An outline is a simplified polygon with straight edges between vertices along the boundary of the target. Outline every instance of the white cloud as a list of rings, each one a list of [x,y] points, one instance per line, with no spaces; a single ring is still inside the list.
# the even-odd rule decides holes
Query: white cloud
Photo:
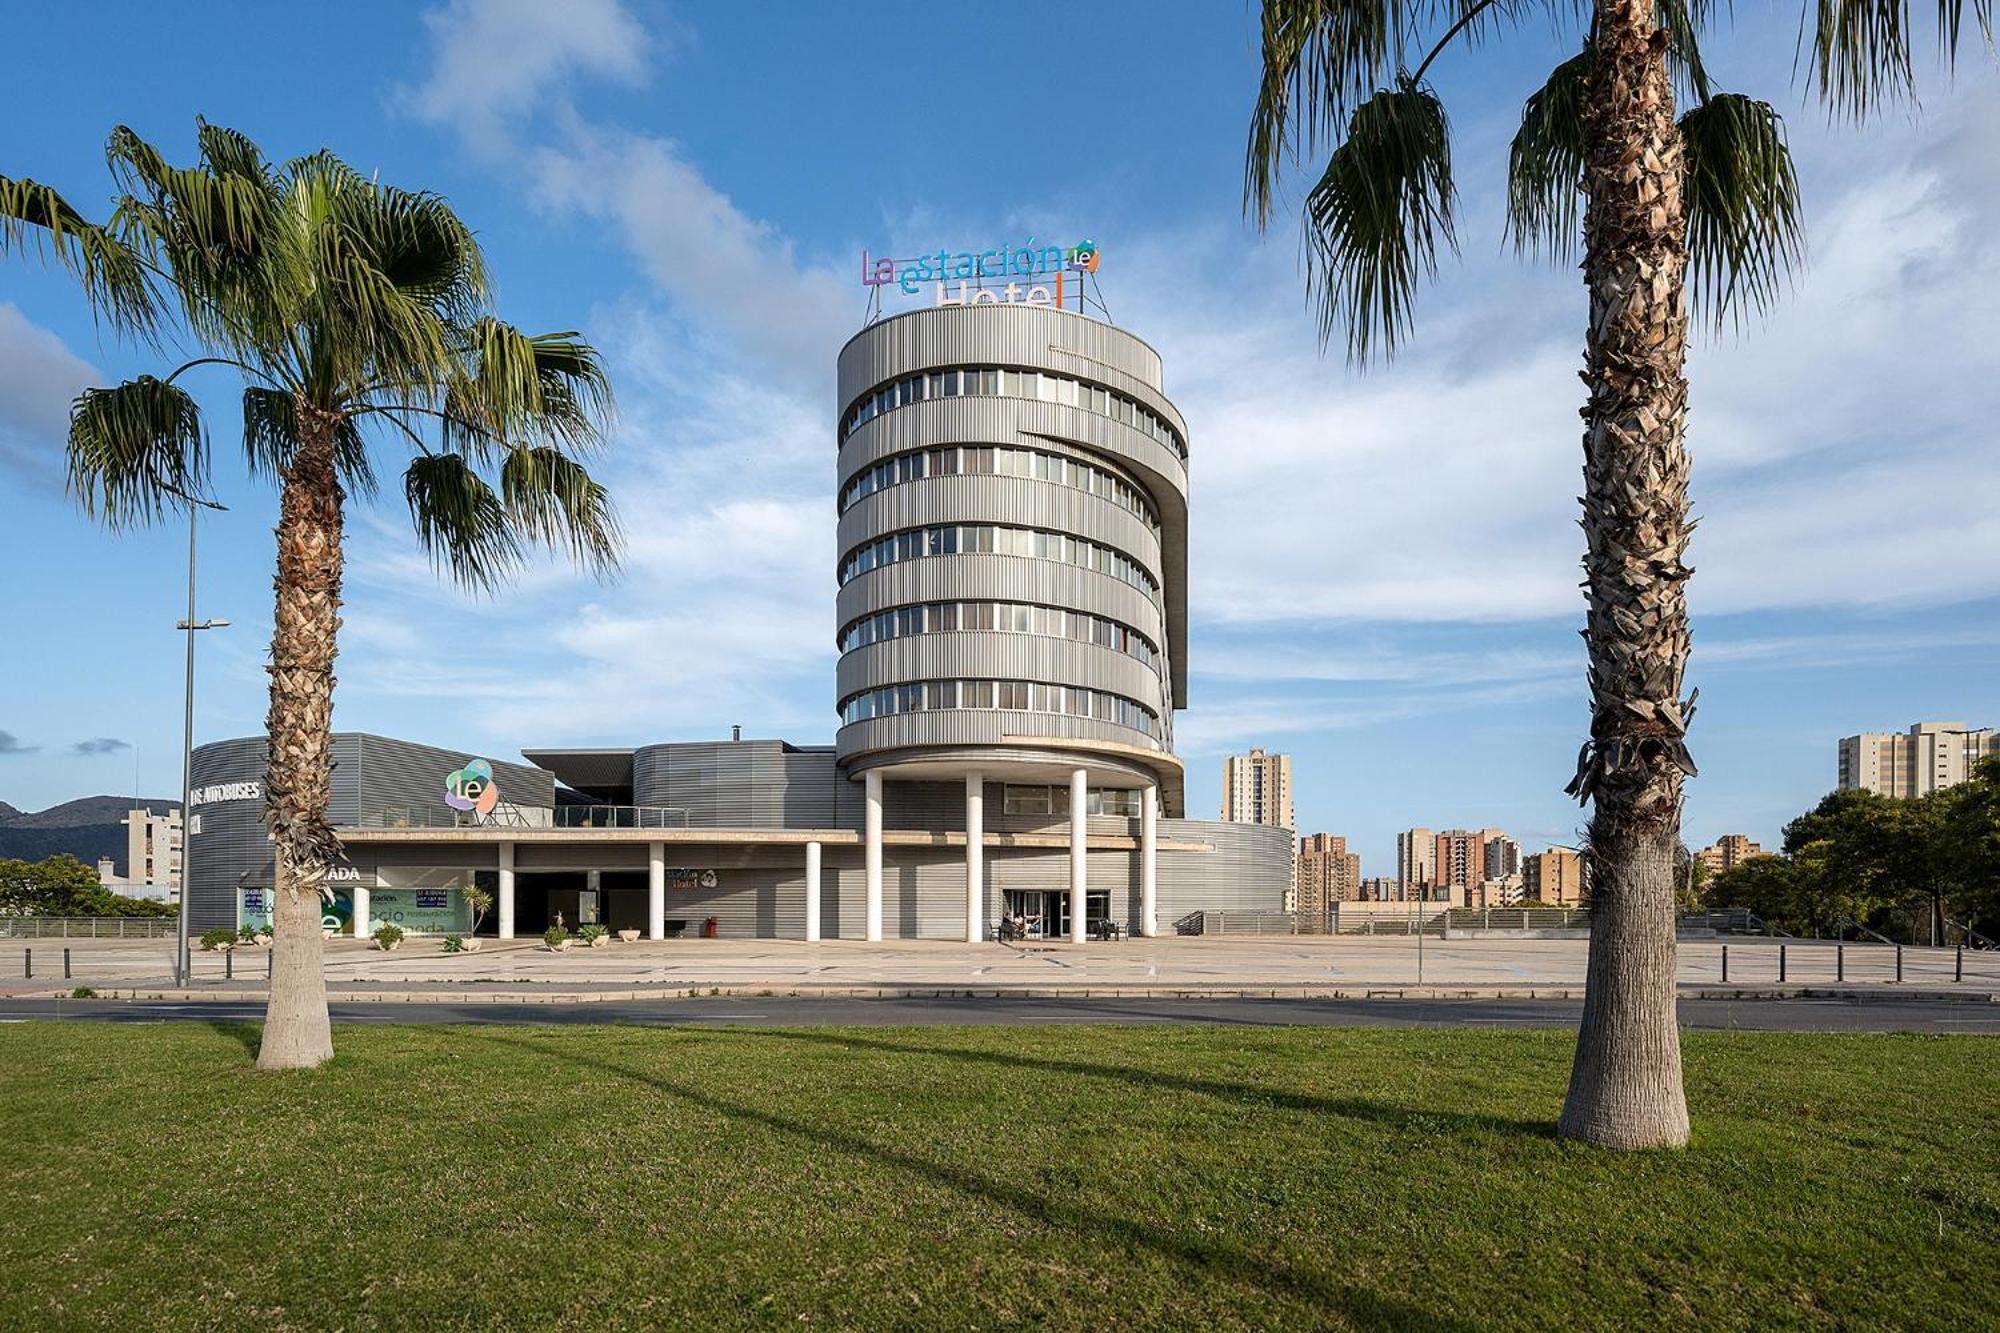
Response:
[[[0,466],[44,483],[59,482],[70,403],[83,388],[104,378],[93,366],[72,354],[60,338],[28,320],[14,304],[0,301]]]
[[[616,0],[455,0],[422,16],[438,55],[428,81],[401,94],[403,103],[423,119],[454,126],[469,141],[489,150],[499,147],[502,129],[532,113],[545,92],[563,92],[574,77],[581,75],[634,85],[644,81],[653,43],[649,32]]]

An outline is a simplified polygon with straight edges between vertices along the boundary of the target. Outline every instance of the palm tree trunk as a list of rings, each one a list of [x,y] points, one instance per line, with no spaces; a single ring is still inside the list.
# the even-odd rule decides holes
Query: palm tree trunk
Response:
[[[1683,1145],[1689,1137],[1675,1007],[1674,861],[1683,775],[1694,772],[1684,741],[1693,702],[1679,699],[1690,642],[1685,603],[1688,459],[1684,449],[1686,308],[1682,154],[1665,60],[1666,34],[1655,29],[1653,0],[1597,0],[1594,57],[1585,96],[1586,279],[1589,290],[1584,447],[1587,629],[1593,720],[1572,793],[1595,802],[1588,835],[1593,919],[1583,1017],[1560,1133],[1618,1149]]]
[[[267,731],[270,750],[265,816],[275,845],[276,876],[270,996],[258,1063],[260,1069],[310,1068],[333,1056],[322,960],[322,887],[340,848],[328,817],[331,765],[331,719],[342,564],[342,491],[333,465],[336,418],[300,401],[296,407],[300,435],[296,455],[284,478],[277,538],[276,604]]]

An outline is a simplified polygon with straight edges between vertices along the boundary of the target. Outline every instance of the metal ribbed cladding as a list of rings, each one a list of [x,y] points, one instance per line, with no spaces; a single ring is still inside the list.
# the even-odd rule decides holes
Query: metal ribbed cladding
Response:
[[[929,447],[990,445],[1037,448],[1106,465],[1145,491],[1160,521],[1157,528],[1110,499],[1058,483],[990,474],[958,474],[893,485],[857,501],[838,519],[837,557],[891,533],[948,525],[987,524],[1067,534],[1122,552],[1158,580],[1157,594],[1096,570],[1028,557],[963,552],[901,561],[856,576],[836,593],[836,629],[872,612],[923,602],[1002,601],[1075,609],[1122,622],[1166,651],[1172,682],[1138,659],[1093,645],[1040,636],[974,632],[913,636],[845,653],[837,669],[836,703],[865,690],[920,680],[1016,680],[1101,690],[1138,702],[1158,713],[1163,734],[1186,689],[1187,464],[1173,448],[1132,426],[1085,407],[1018,397],[964,395],[929,400],[890,410],[859,426],[838,449],[836,488],[884,458]],[[1017,306],[924,309],[873,324],[840,352],[838,411],[843,415],[860,394],[914,372],[956,367],[1040,369],[1105,385],[1144,404],[1186,437],[1184,421],[1163,395],[1161,360],[1147,344],[1114,326],[1067,312]],[[1161,738],[1094,718],[969,709],[871,719],[839,730],[835,748],[843,760],[888,748],[997,745],[1002,735],[1029,735],[1164,749]]]
[[[933,399],[893,409],[860,425],[841,444],[838,461],[838,486],[843,488],[855,473],[884,457],[923,448],[957,444],[993,444],[1048,448],[1106,462],[1152,493],[1164,522],[1178,513],[1184,523],[1187,467],[1171,449],[1135,427],[1082,407],[1019,398],[974,396]]]
[[[843,655],[837,666],[837,703],[862,691],[886,684],[953,679],[994,679],[1082,686],[1117,694],[1142,704],[1164,718],[1164,686],[1155,670],[1136,658],[1093,644],[1023,633],[999,632],[950,632],[909,636],[861,647]]]
[[[1158,646],[1165,642],[1161,608],[1145,591],[1103,572],[1033,558],[992,554],[961,555],[901,561],[860,574],[839,589],[836,599],[836,631],[863,615],[920,602],[947,601],[993,601],[1022,602],[1088,611],[1116,620],[1144,634]]]
[[[836,749],[843,758],[888,749],[976,745],[999,746],[1003,736],[1039,736],[1102,741],[1154,750],[1166,749],[1160,739],[1108,721],[1057,714],[1001,710],[948,710],[891,715],[845,725],[836,732]]]
[[[1164,587],[1159,539],[1139,516],[1107,499],[1066,486],[1012,477],[959,475],[929,478],[893,486],[858,500],[838,522],[836,550],[842,563],[857,546],[890,533],[938,525],[986,524],[1051,531],[1088,539],[1127,555]]]
[[[1032,367],[1097,380],[1146,403],[1187,437],[1185,422],[1164,395],[1161,359],[1151,347],[1122,328],[1074,312],[1017,305],[924,308],[881,320],[860,332],[841,349],[838,362],[838,411],[844,413],[861,393],[899,375],[921,368],[952,366]]]

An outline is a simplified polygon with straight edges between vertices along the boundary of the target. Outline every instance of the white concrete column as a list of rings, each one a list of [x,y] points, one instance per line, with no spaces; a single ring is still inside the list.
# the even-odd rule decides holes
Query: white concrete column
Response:
[[[805,882],[805,916],[804,937],[807,942],[818,942],[821,938],[821,910],[822,844],[816,840],[806,843]]]
[[[966,775],[966,939],[968,943],[978,943],[982,940],[984,905],[983,846],[983,773],[975,771]]]
[[[1070,793],[1070,937],[1072,942],[1080,944],[1086,941],[1087,879],[1087,770],[1078,767],[1071,774]]]
[[[879,770],[871,769],[864,774],[865,794],[865,880],[866,904],[865,937],[869,942],[879,942],[882,938],[883,857],[882,852],[882,780]]]
[[[1158,934],[1157,907],[1157,848],[1158,790],[1156,785],[1147,785],[1142,791],[1141,848],[1141,915],[1139,930],[1142,936],[1152,937]]]
[[[648,846],[648,939],[663,940],[665,936],[665,843],[652,841]]]
[[[515,844],[501,841],[498,845],[498,937],[508,941],[515,937],[515,875],[514,868]]]
[[[351,889],[353,935],[357,939],[367,939],[371,933],[370,910],[370,892],[367,887],[357,884]]]

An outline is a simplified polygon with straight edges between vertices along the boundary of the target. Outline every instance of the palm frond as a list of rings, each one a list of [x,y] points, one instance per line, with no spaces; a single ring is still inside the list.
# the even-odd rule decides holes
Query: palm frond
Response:
[[[1861,119],[1881,105],[1907,95],[1913,90],[1914,76],[1910,45],[1911,18],[1908,0],[1817,0],[1812,48],[1812,64],[1821,98],[1837,110]],[[1953,0],[1941,0],[1940,9],[1958,10]]]
[[[1449,125],[1442,104],[1428,89],[1403,78],[1395,88],[1381,90],[1354,110],[1345,135],[1306,201],[1305,216],[1309,297],[1316,307],[1323,344],[1344,323],[1351,361],[1363,365],[1377,342],[1391,355],[1409,328],[1417,285],[1434,274],[1438,244],[1454,245]]]
[[[522,555],[521,543],[503,501],[463,456],[451,453],[422,455],[412,460],[405,474],[405,493],[417,534],[435,567],[446,569],[461,586],[490,591],[520,566]]]
[[[1554,68],[1544,86],[1529,97],[1524,105],[1520,125],[1510,147],[1508,173],[1507,228],[1522,254],[1544,253],[1560,263],[1572,260],[1580,240],[1580,212],[1583,195],[1583,117],[1584,85],[1593,59],[1589,48]]]
[[[590,449],[599,444],[615,412],[611,383],[594,348],[575,331],[532,335],[536,374],[541,387],[543,435],[572,450]]]
[[[567,552],[572,559],[602,577],[616,568],[623,539],[606,489],[589,475],[583,465],[554,448],[545,446],[512,450],[501,469],[501,490],[506,509],[519,531],[542,545]]]
[[[573,449],[590,449],[600,441],[612,411],[610,385],[595,350],[574,331],[529,336],[499,319],[481,317],[462,332],[462,370],[448,386],[444,411],[447,443],[458,450],[483,457],[496,445],[517,447],[549,442]]]
[[[1245,208],[1260,228],[1268,224],[1278,177],[1286,161],[1332,137],[1349,118],[1350,110],[1382,83],[1392,61],[1400,58],[1405,16],[1402,0],[1264,0],[1262,11],[1262,76],[1252,116],[1245,166]]]
[[[1655,0],[1655,23],[1668,34],[1668,62],[1678,90],[1687,101],[1706,102],[1714,91],[1699,49],[1699,31],[1706,18],[1709,0]]]
[[[116,126],[107,142],[107,159],[124,192],[112,221],[121,236],[163,262],[180,294],[183,318],[204,341],[270,360],[288,319],[284,295],[295,287],[289,224],[276,185],[254,146],[242,135],[202,122],[200,132],[204,160],[195,167],[177,168],[127,126]]]
[[[113,387],[88,389],[73,402],[67,452],[68,488],[87,513],[114,528],[152,523],[179,497],[194,496],[205,486],[208,466],[206,438],[198,408],[190,395],[173,384],[148,375]]]
[[[30,179],[0,176],[0,254],[33,246],[45,259],[51,257],[80,281],[95,312],[115,327],[150,338],[161,318],[154,281],[143,254],[123,241],[114,231],[89,222],[53,188]]]
[[[1679,119],[1684,155],[1690,292],[1694,306],[1706,308],[1718,327],[1726,316],[1740,317],[1745,304],[1758,311],[1765,309],[1803,258],[1804,238],[1798,183],[1784,135],[1782,117],[1768,104],[1740,94],[1717,94]]]

